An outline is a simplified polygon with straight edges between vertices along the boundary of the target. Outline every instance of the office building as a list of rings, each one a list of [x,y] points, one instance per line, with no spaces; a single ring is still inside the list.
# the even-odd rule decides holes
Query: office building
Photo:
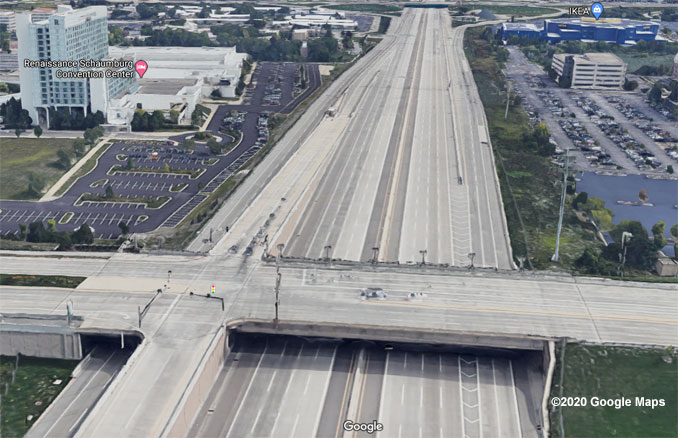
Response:
[[[105,113],[105,101],[112,96],[124,93],[136,84],[133,76],[125,78],[81,78],[63,77],[64,72],[81,72],[79,65],[44,67],[40,64],[27,67],[27,63],[74,61],[78,63],[82,60],[100,61],[108,58],[108,33],[105,6],[95,6],[74,10],[70,6],[59,5],[56,11],[38,11],[16,14],[17,37],[19,45],[18,56],[22,97],[22,106],[28,111],[34,122],[48,127],[50,110],[87,115],[90,112],[101,110]]]
[[[0,27],[4,25],[6,28],[6,32],[10,33],[10,34],[15,32],[16,28],[15,13],[11,11],[0,11]]]
[[[573,88],[621,88],[624,83],[626,71],[626,63],[613,54],[609,53],[587,53],[582,55],[562,54],[554,54],[552,62],[552,67],[556,74],[558,82],[562,84],[568,84]]]
[[[640,41],[653,41],[657,39],[657,34],[660,26],[658,22],[633,20],[614,18],[596,20],[588,17],[582,18],[567,18],[545,19],[542,24],[532,23],[503,23],[499,31],[499,36],[504,40],[508,40],[512,35],[521,38],[537,38],[555,43],[562,41],[575,40],[585,42],[605,42],[626,45],[632,45]]]

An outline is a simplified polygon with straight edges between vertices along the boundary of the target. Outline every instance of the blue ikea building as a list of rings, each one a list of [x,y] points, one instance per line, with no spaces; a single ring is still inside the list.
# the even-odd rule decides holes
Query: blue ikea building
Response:
[[[619,19],[602,19],[598,20],[587,18],[567,18],[545,19],[542,25],[527,23],[503,23],[499,31],[499,36],[505,40],[514,35],[520,38],[537,38],[551,42],[574,40],[588,42],[596,42],[600,41],[625,45],[632,45],[639,41],[652,41],[656,39],[659,28],[659,22]]]

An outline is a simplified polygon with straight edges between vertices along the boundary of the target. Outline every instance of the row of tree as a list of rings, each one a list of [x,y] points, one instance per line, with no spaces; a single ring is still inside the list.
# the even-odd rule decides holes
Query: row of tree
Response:
[[[43,222],[33,222],[29,224],[19,224],[20,232],[19,239],[35,243],[42,243],[46,242],[59,244],[59,250],[68,250],[75,244],[92,244],[94,241],[94,236],[91,227],[84,222],[79,228],[72,232],[64,231],[56,231],[56,222],[53,220],[48,220],[48,225],[46,229]]]

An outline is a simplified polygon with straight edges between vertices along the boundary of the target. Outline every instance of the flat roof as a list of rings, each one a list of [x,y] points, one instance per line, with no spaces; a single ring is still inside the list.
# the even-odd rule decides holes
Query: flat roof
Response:
[[[151,94],[174,95],[178,94],[183,87],[196,85],[196,79],[148,79],[142,79],[138,80],[140,87],[137,94]]]

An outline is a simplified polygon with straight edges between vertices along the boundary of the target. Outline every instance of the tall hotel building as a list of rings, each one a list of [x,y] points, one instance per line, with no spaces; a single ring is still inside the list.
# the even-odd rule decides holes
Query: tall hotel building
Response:
[[[33,68],[25,66],[25,60],[34,61],[48,60],[57,61],[102,60],[108,56],[108,46],[107,11],[105,6],[95,6],[74,10],[69,6],[59,5],[57,10],[49,15],[43,14],[21,13],[16,15],[16,22],[22,106],[28,111],[36,124],[49,126],[49,109],[72,112],[80,112],[84,115],[101,109],[106,115],[106,102],[111,96],[124,92],[135,84],[135,78],[98,78],[94,79],[86,78],[67,79],[57,78],[58,68]]]

